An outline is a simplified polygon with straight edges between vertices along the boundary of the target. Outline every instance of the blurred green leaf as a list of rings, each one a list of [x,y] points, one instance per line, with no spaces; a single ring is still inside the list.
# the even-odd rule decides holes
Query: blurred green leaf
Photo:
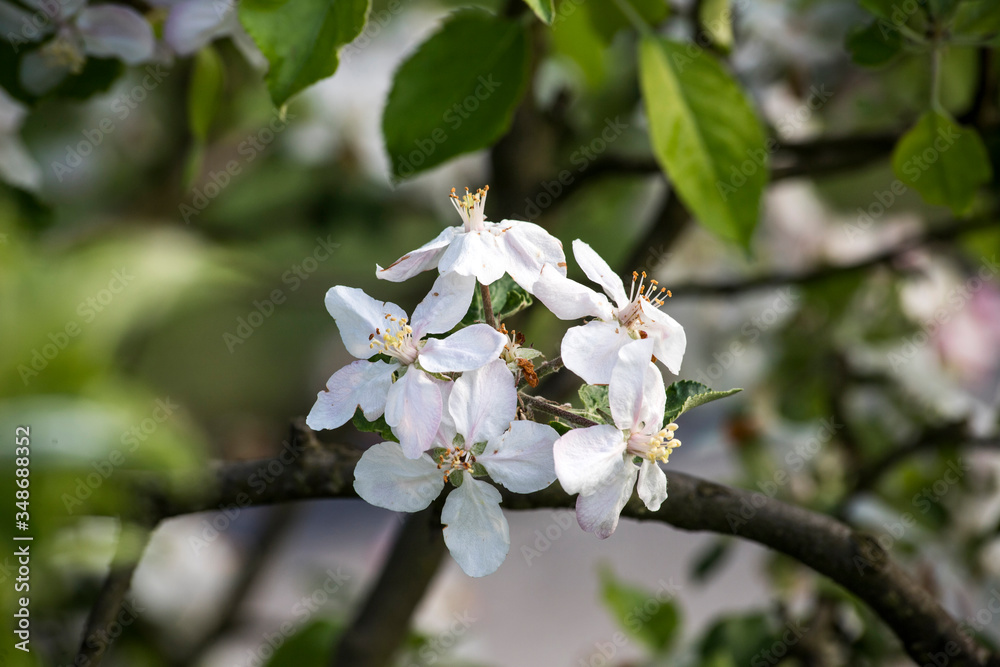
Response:
[[[756,658],[759,663],[762,659],[761,652],[772,646],[774,641],[771,625],[766,615],[758,613],[731,617],[717,621],[708,631],[700,642],[700,651],[703,659],[713,665],[751,665]]]
[[[454,15],[398,68],[383,116],[383,134],[395,177],[404,178],[442,163],[456,156],[490,146],[506,133],[511,124],[513,113],[528,83],[530,54],[525,25],[493,16],[481,11],[464,11]]]
[[[691,567],[691,577],[695,580],[701,582],[705,581],[718,571],[732,552],[733,540],[725,538],[715,539],[711,544],[696,555]]]
[[[846,47],[850,53],[853,61],[861,66],[874,67],[888,63],[902,51],[903,41],[898,31],[885,28],[881,21],[874,21],[868,25],[857,29],[849,34],[846,41]]]
[[[203,143],[207,141],[210,126],[216,114],[222,97],[224,77],[224,69],[222,61],[215,49],[211,46],[206,46],[195,55],[188,93],[188,121],[192,134],[197,141]]]
[[[650,128],[650,138],[654,154],[684,202],[704,226],[722,237],[747,248],[758,220],[761,196],[768,179],[768,159],[763,132],[754,111],[738,85],[712,55],[695,46],[646,36],[640,46],[640,81]]]
[[[318,665],[327,663],[335,639],[341,630],[339,626],[327,620],[318,620],[306,624],[282,644],[267,663],[267,667],[300,667],[304,665]]]
[[[587,0],[588,14],[594,29],[603,39],[605,43],[609,43],[620,30],[632,27],[631,23],[618,4],[617,0]],[[620,0],[628,3],[635,11],[638,16],[650,27],[654,27],[664,21],[669,14],[669,6],[665,0]]]
[[[732,19],[732,9],[730,0],[706,0],[700,4],[699,20],[715,44],[723,49],[728,51],[732,46],[733,42]]]
[[[541,21],[548,25],[552,23],[554,12],[553,0],[525,0],[525,2],[532,10]]]
[[[506,319],[530,306],[533,302],[531,295],[516,283],[506,273],[502,278],[492,283],[489,287],[494,316],[498,325]],[[481,292],[477,286],[468,312],[461,322],[463,326],[485,321]]]
[[[609,569],[602,569],[601,574],[603,600],[614,618],[627,633],[646,644],[651,650],[658,654],[667,652],[678,636],[681,623],[680,612],[666,590],[651,593],[619,581]]]
[[[917,190],[927,203],[948,206],[957,214],[968,210],[979,187],[990,180],[992,171],[984,144],[975,128],[962,127],[943,114],[929,110],[918,120],[917,124],[900,139],[893,153],[892,162],[895,173],[903,183]]]
[[[594,27],[589,15],[589,3],[577,4],[569,4],[574,10],[559,14],[562,18],[552,25],[551,33],[553,50],[569,58],[582,72],[588,86],[595,88],[601,84],[606,74],[606,42]],[[573,0],[562,0],[569,3]]]
[[[689,380],[681,380],[671,384],[666,390],[666,398],[665,421],[671,422],[684,413],[694,408],[704,404],[730,396],[743,390],[738,388],[724,391],[715,391],[700,383]]]
[[[244,0],[237,5],[240,21],[270,64],[266,80],[274,105],[281,107],[293,95],[316,82],[334,74],[339,64],[339,50],[360,35],[364,27],[369,6],[369,0]]]
[[[951,27],[951,35],[966,35],[979,36],[1000,33],[1000,3],[995,0],[965,0],[956,8]]]

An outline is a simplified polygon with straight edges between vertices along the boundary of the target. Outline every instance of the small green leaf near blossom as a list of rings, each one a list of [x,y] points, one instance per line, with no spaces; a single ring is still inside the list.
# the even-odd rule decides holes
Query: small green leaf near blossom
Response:
[[[681,380],[671,384],[666,390],[665,421],[671,422],[684,413],[701,405],[730,396],[743,390],[739,388],[722,391],[715,391],[703,384],[688,380]]]

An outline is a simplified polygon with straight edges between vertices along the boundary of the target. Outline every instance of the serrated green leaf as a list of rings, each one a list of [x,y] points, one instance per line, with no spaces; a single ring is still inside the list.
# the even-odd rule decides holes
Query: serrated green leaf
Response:
[[[242,0],[238,6],[239,19],[270,64],[266,80],[271,97],[276,106],[283,106],[290,97],[316,82],[334,74],[339,64],[339,50],[360,35],[364,27],[369,7],[369,0]]]
[[[352,423],[359,431],[377,433],[386,440],[395,442],[399,442],[398,438],[393,434],[391,428],[386,421],[384,415],[379,417],[373,421],[369,421],[364,415],[362,410],[358,407],[352,419]]]
[[[868,67],[875,67],[888,63],[902,51],[903,41],[898,31],[885,28],[881,22],[876,20],[868,25],[852,31],[847,37],[845,45],[855,63]]]
[[[554,15],[554,11],[553,0],[523,0],[541,21],[547,25],[551,25]]]
[[[626,632],[641,641],[657,654],[666,652],[678,636],[680,627],[680,613],[670,597],[670,591],[648,592],[617,580],[610,570],[602,569],[601,574],[603,600],[615,619]]]
[[[671,384],[666,390],[665,422],[671,422],[684,413],[696,407],[734,394],[743,390],[739,388],[722,391],[713,391],[705,385],[691,380],[681,380]]]
[[[222,98],[224,77],[224,69],[222,61],[215,49],[211,46],[206,46],[195,55],[191,77],[188,89],[188,102],[187,107],[189,127],[196,141],[203,143],[207,141],[209,130]]]
[[[515,110],[528,83],[530,52],[525,25],[475,10],[456,13],[397,69],[384,112],[382,127],[394,177],[405,178],[440,164],[454,157],[492,145],[509,129]]]
[[[640,81],[650,128],[650,140],[655,157],[672,182],[682,200],[703,225],[720,236],[747,248],[758,220],[761,196],[768,179],[768,159],[763,131],[753,109],[738,85],[708,51],[689,49],[689,45],[652,37],[644,37],[640,46]]]
[[[987,152],[982,140],[974,128],[960,126],[945,115],[934,111],[929,111],[921,116],[916,125],[899,140],[892,157],[893,170],[902,182],[918,191],[927,203],[948,206],[956,213],[962,213],[971,206],[976,191],[992,177],[992,171]]]

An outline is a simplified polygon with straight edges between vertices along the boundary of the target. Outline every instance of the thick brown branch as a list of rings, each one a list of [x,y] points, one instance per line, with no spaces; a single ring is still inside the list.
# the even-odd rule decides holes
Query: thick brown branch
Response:
[[[907,653],[921,665],[942,655],[951,656],[950,665],[970,667],[998,667],[1000,659],[978,646],[917,582],[896,565],[875,540],[831,518],[775,500],[760,493],[726,487],[674,471],[668,471],[670,497],[656,514],[648,511],[634,498],[622,515],[636,519],[660,521],[685,530],[708,531],[750,539],[788,555],[828,577],[870,605],[900,639]],[[196,497],[160,495],[157,503],[165,516],[228,507],[322,498],[352,497],[351,477],[357,454],[336,450],[309,451],[290,464],[277,459],[221,465],[215,469],[214,479],[205,484],[207,492]],[[504,507],[516,510],[574,506],[574,500],[554,485],[547,490],[529,495],[505,494]],[[253,493],[247,478],[269,468],[281,472],[271,477],[265,488]]]

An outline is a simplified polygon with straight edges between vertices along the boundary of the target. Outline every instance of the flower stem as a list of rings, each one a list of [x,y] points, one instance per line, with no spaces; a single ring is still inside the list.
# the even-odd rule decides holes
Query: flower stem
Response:
[[[480,284],[480,291],[482,299],[483,310],[486,323],[493,328],[496,329],[497,325],[493,309],[492,302],[488,285]]]
[[[581,427],[585,427],[597,425],[597,422],[572,412],[547,399],[541,397],[524,394],[520,394],[523,401],[530,407],[553,416],[559,417],[569,423]]]

